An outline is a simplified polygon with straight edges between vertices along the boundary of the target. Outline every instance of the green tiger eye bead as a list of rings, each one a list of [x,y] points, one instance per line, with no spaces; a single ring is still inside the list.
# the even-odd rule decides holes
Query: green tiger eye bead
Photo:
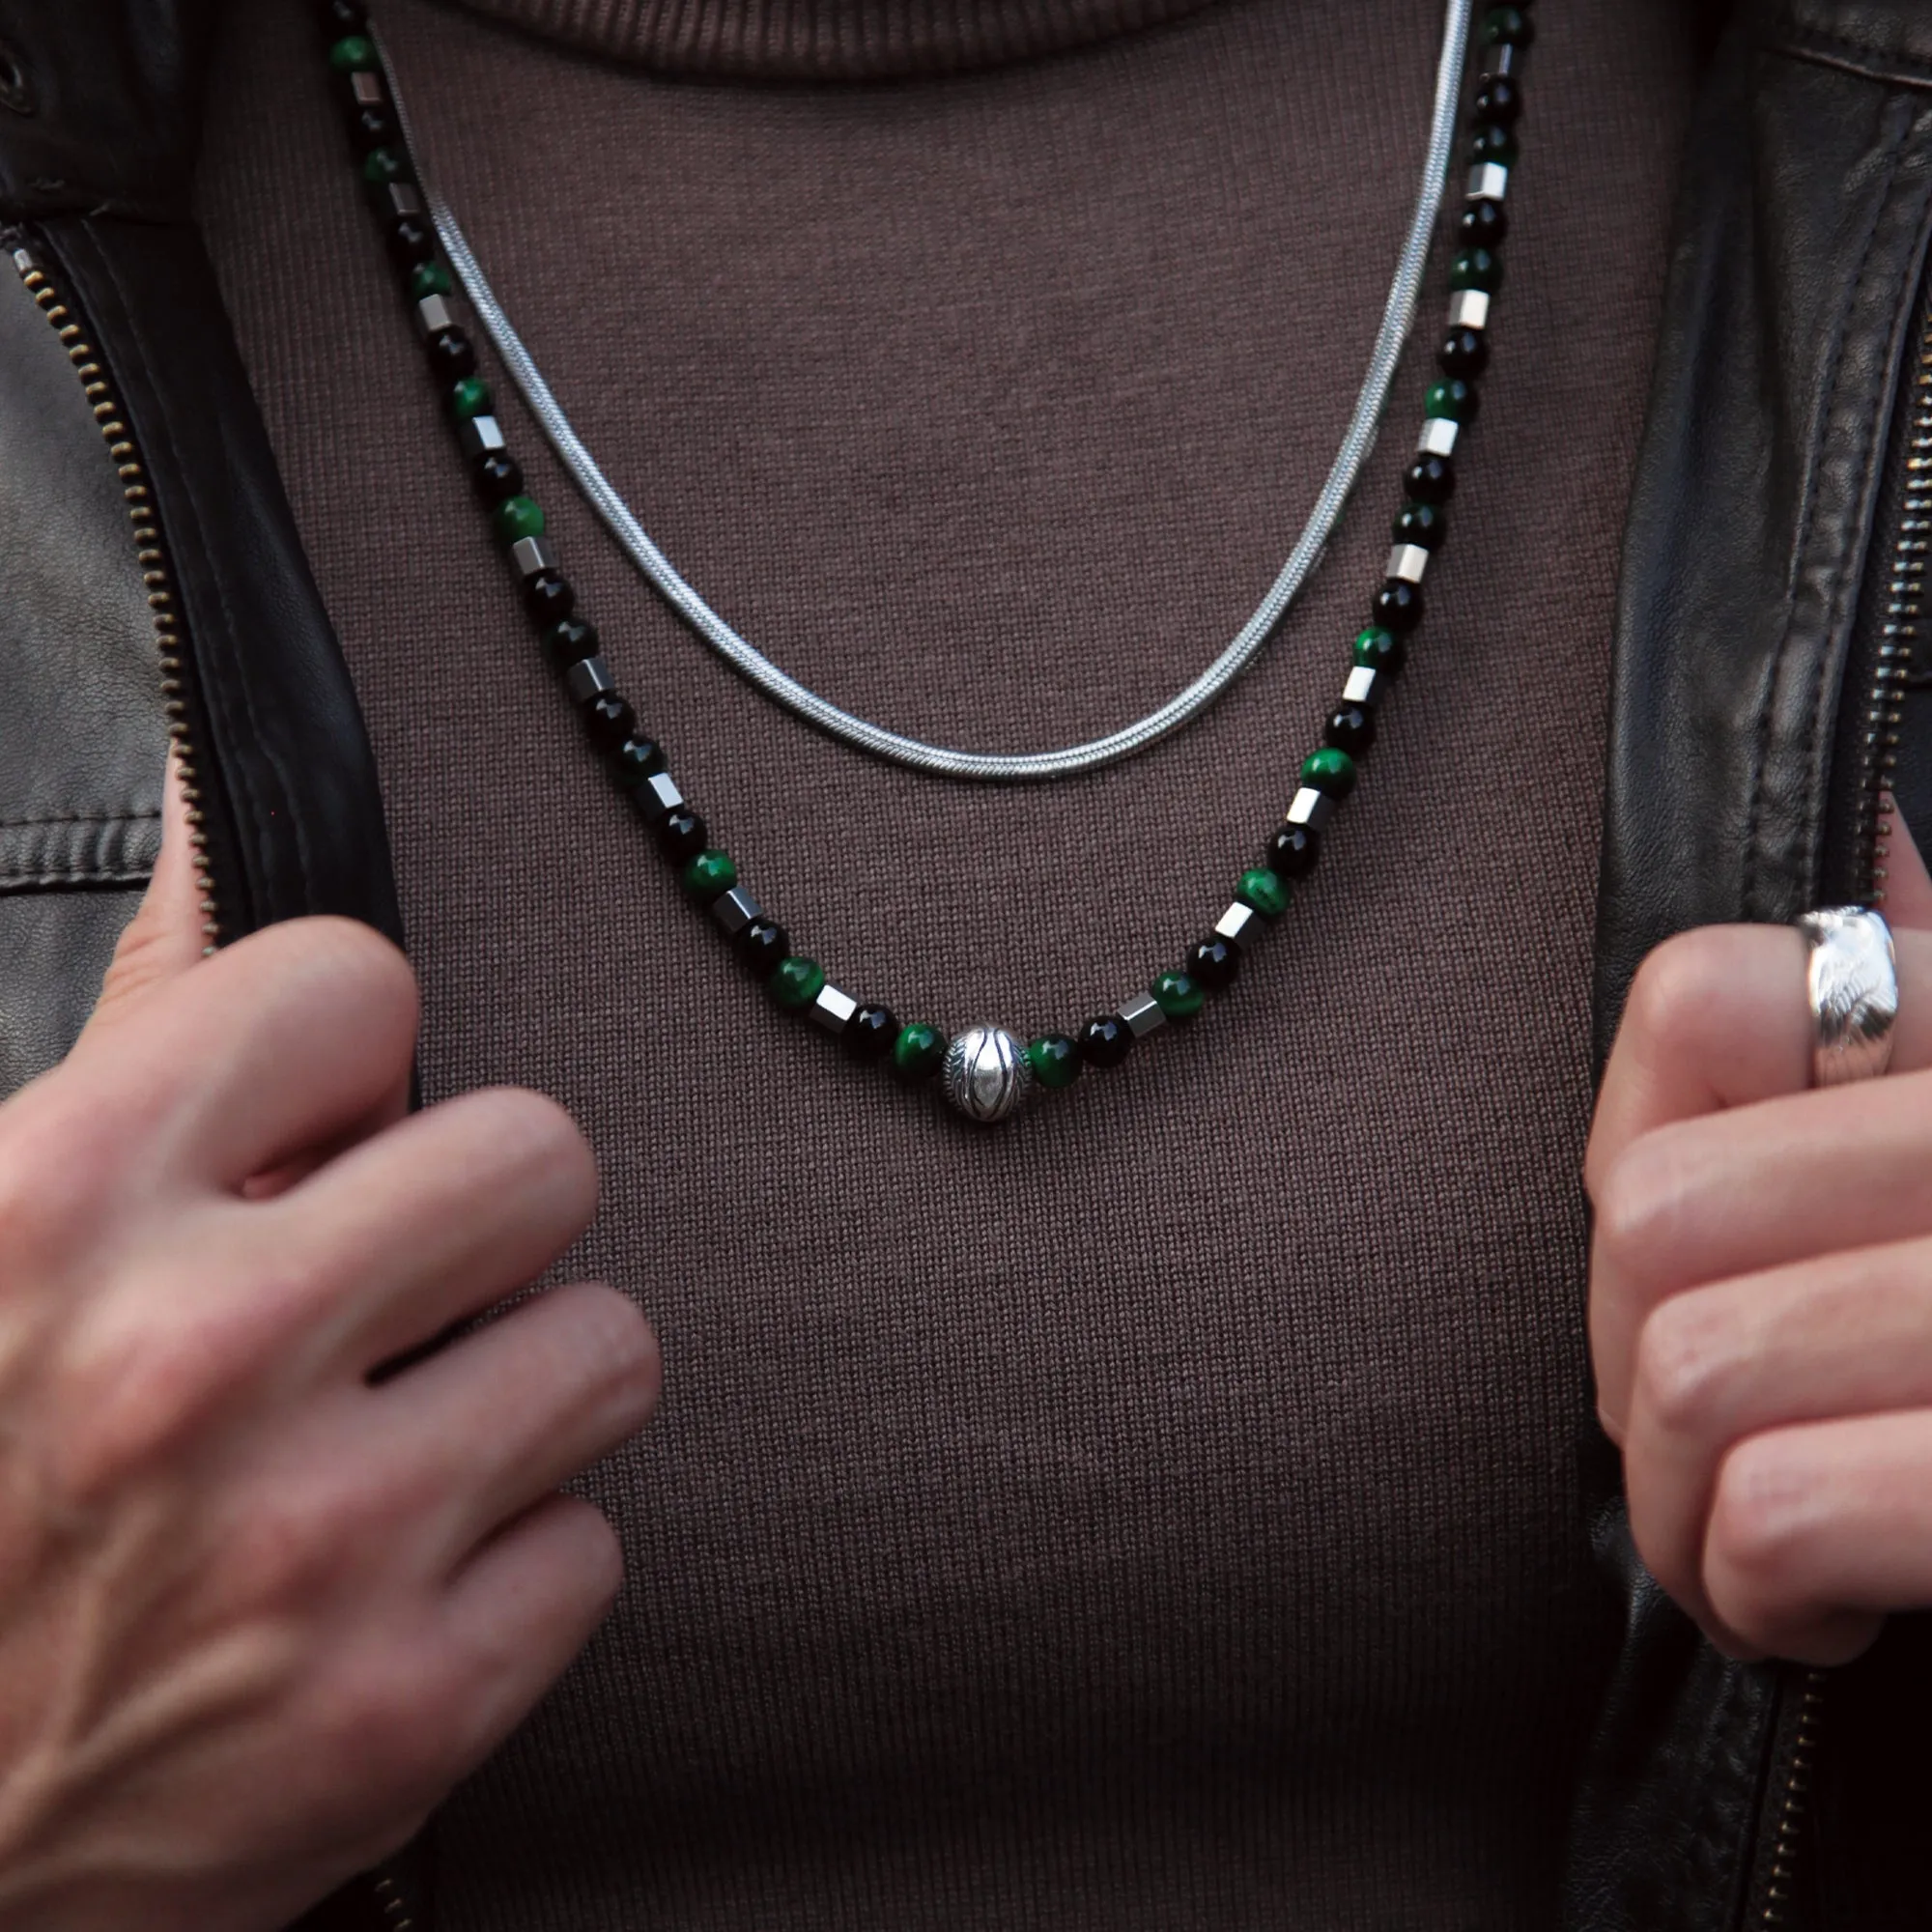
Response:
[[[1406,649],[1401,639],[1385,628],[1373,626],[1360,632],[1353,644],[1353,661],[1357,667],[1374,669],[1391,678],[1399,675],[1406,659]]]
[[[366,36],[351,35],[337,41],[329,47],[327,57],[329,66],[335,72],[345,74],[375,70],[377,64],[374,44]]]
[[[1479,394],[1472,384],[1461,378],[1444,378],[1431,384],[1426,392],[1424,403],[1425,415],[1432,418],[1448,418],[1460,423],[1468,423],[1474,419],[1479,411]]]
[[[1501,288],[1503,277],[1503,267],[1500,257],[1488,248],[1478,246],[1459,251],[1452,260],[1450,281],[1451,290],[1476,290],[1492,294]]]
[[[944,1064],[949,1044],[947,1037],[937,1028],[925,1023],[912,1023],[902,1028],[891,1049],[891,1062],[894,1072],[908,1084],[935,1075]]]
[[[1081,1070],[1080,1049],[1069,1037],[1059,1035],[1037,1037],[1025,1048],[1025,1058],[1037,1081],[1044,1088],[1058,1090],[1071,1085]]]
[[[371,187],[380,187],[405,179],[408,171],[405,162],[390,149],[379,148],[369,152],[362,164],[363,179]]]
[[[735,863],[725,851],[714,848],[701,851],[688,861],[683,868],[682,881],[686,893],[696,902],[708,905],[736,885],[738,878]]]
[[[419,301],[435,295],[448,296],[453,291],[453,280],[449,270],[442,262],[433,259],[415,265],[409,273],[409,288],[412,298]]]
[[[1301,767],[1301,783],[1339,801],[1347,798],[1354,787],[1356,777],[1355,762],[1347,753],[1333,747],[1323,747],[1308,756]]]
[[[499,540],[507,547],[521,540],[540,536],[546,527],[545,513],[539,504],[526,495],[516,495],[506,498],[496,506],[492,513],[493,524]]]
[[[1236,896],[1264,918],[1272,920],[1284,913],[1291,902],[1291,887],[1270,867],[1253,867],[1241,874]]]
[[[811,959],[799,955],[789,955],[779,964],[767,983],[773,997],[780,1006],[789,1011],[810,1007],[826,983],[825,970]]]
[[[454,419],[465,420],[491,412],[494,404],[489,384],[477,376],[462,378],[452,385],[447,403]]]
[[[1171,971],[1160,974],[1150,988],[1152,996],[1166,1017],[1171,1020],[1184,1022],[1199,1014],[1206,1002],[1205,990],[1193,977],[1184,971]]]

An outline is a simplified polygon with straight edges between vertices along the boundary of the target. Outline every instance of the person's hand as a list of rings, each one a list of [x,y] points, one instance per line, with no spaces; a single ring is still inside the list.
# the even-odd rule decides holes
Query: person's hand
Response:
[[[1600,1097],[1584,1176],[1594,1209],[1589,1329],[1603,1424],[1623,1452],[1632,1531],[1646,1567],[1719,1644],[1736,1656],[1778,1655],[1815,1663],[1844,1662],[1869,1644],[1887,1611],[1932,1606],[1932,884],[1900,820],[1886,911],[1895,933],[1901,997],[1891,1071],[1882,1080],[1807,1092],[1813,1030],[1805,990],[1806,944],[1795,928],[1721,925],[1676,937],[1647,958],[1634,982]]]
[[[659,1385],[656,1346],[640,1315],[612,1289],[583,1284],[547,1293],[412,1365],[379,1374],[538,1275],[588,1221],[597,1186],[586,1146],[559,1109],[527,1092],[483,1092],[407,1117],[416,991],[402,956],[368,929],[336,919],[292,922],[203,960],[178,793],[171,777],[163,860],[86,1032],[67,1061],[0,1108],[0,1928],[22,1932],[268,1932],[410,1837],[432,1806],[513,1727],[598,1625],[618,1586],[620,1552],[603,1518],[556,1487],[645,1422]]]

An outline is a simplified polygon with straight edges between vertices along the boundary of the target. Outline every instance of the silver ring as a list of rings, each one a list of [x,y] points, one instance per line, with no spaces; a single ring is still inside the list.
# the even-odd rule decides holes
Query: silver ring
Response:
[[[1849,905],[1805,913],[1796,923],[1809,944],[1807,985],[1814,1025],[1812,1085],[1826,1087],[1884,1075],[1890,1061],[1899,1000],[1894,945],[1889,926],[1880,913]]]

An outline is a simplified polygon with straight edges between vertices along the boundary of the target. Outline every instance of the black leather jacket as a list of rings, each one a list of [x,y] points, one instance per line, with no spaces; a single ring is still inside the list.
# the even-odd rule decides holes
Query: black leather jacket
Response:
[[[60,1056],[156,854],[161,738],[172,727],[191,758],[210,901],[224,939],[303,913],[343,912],[399,933],[381,809],[365,736],[191,217],[189,186],[214,0],[0,0],[0,241],[37,269],[0,275],[0,1093]],[[1689,154],[1649,424],[1629,522],[1617,634],[1595,997],[1602,1049],[1638,958],[1667,933],[1708,921],[1775,920],[1870,890],[1872,803],[1891,758],[1908,815],[1932,826],[1932,694],[1898,673],[1922,584],[1914,447],[1932,452],[1932,322],[1923,263],[1932,215],[1932,0],[1744,0],[1718,42]],[[1861,1663],[1827,1675],[1724,1662],[1642,1576],[1624,1531],[1613,1455],[1594,1442],[1599,1552],[1628,1605],[1628,1637],[1579,1794],[1562,1924],[1571,1932],[1840,1932],[1932,1926],[1918,1851],[1932,1815],[1932,1657],[1925,1619],[1900,1618]],[[419,1859],[345,1890],[313,1922],[370,1931],[433,1923]],[[156,678],[156,617],[169,672]]]

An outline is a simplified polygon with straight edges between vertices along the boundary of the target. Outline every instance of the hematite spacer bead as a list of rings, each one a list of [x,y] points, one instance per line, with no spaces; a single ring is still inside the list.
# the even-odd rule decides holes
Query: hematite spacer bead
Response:
[[[1437,457],[1447,459],[1453,455],[1458,440],[1461,425],[1454,418],[1433,417],[1424,421],[1416,445],[1418,455]]]
[[[422,220],[425,211],[420,192],[413,184],[406,182],[391,182],[372,187],[370,199],[380,218],[391,224],[406,220]]]
[[[1503,202],[1506,198],[1510,170],[1500,163],[1490,161],[1471,166],[1466,180],[1465,198],[1470,201],[1485,200]]]
[[[1372,707],[1378,703],[1381,695],[1383,679],[1382,674],[1374,668],[1358,666],[1351,669],[1345,683],[1343,696],[1344,704]]]
[[[668,813],[684,806],[686,802],[677,784],[666,770],[648,776],[630,790],[633,805],[646,823],[653,826]]]
[[[454,428],[460,451],[472,462],[485,456],[506,454],[507,445],[499,421],[495,415],[487,412],[459,419]]]
[[[1431,553],[1426,547],[1410,543],[1399,543],[1392,548],[1386,562],[1386,576],[1390,581],[1418,585],[1424,580]]]
[[[1297,788],[1285,818],[1286,828],[1302,828],[1319,835],[1333,814],[1337,800],[1323,789],[1310,784],[1304,781]]]
[[[1484,331],[1466,327],[1456,327],[1451,329],[1437,351],[1437,365],[1450,377],[1468,381],[1481,377],[1488,365],[1491,352]]]
[[[1447,513],[1436,504],[1411,501],[1403,506],[1393,523],[1392,534],[1398,544],[1416,546],[1432,553],[1439,549],[1447,534]]]
[[[540,539],[521,539],[509,549],[509,561],[525,581],[526,592],[531,580],[542,574],[558,575],[556,560],[553,551]]]
[[[752,977],[763,983],[790,953],[790,942],[784,928],[769,916],[760,914],[735,935],[732,943],[735,955]]]
[[[1360,704],[1345,704],[1327,720],[1323,733],[1326,744],[1355,758],[1368,752],[1375,742],[1376,724],[1373,712]]]
[[[387,108],[388,99],[381,74],[369,67],[350,71],[347,81],[347,98],[353,110],[374,107]]]
[[[462,319],[457,311],[457,306],[447,296],[438,293],[419,298],[414,305],[413,316],[418,338],[425,342],[443,329],[460,327]]]
[[[1032,1070],[1020,1040],[1005,1028],[975,1025],[955,1037],[948,1047],[944,1067],[944,1082],[948,1099],[966,1117],[980,1123],[994,1123],[1012,1114],[1032,1082]]]
[[[1123,1063],[1133,1046],[1135,1036],[1122,1017],[1116,1014],[1094,1016],[1081,1028],[1078,1037],[1084,1062],[1102,1068],[1113,1068]]]
[[[470,466],[471,480],[478,496],[485,504],[492,507],[523,493],[524,477],[519,464],[504,451],[495,451],[476,459]]]
[[[718,897],[711,905],[712,916],[727,939],[734,939],[755,920],[762,916],[762,909],[754,898],[741,886],[733,886]]]
[[[545,629],[542,640],[547,653],[557,669],[567,669],[572,663],[599,654],[600,640],[597,627],[586,620],[572,616],[559,619]]]
[[[1217,921],[1213,929],[1215,937],[1239,945],[1264,919],[1254,906],[1237,898],[1228,907]]]
[[[1460,245],[1493,248],[1506,238],[1509,224],[1503,203],[1488,200],[1477,200],[1466,204],[1457,222],[1457,238]]]
[[[1320,856],[1321,843],[1319,829],[1310,823],[1290,822],[1282,825],[1272,837],[1265,854],[1268,867],[1283,878],[1293,880],[1306,876],[1314,867]]]
[[[840,1040],[847,1057],[858,1063],[872,1063],[884,1059],[892,1050],[900,1031],[899,1024],[890,1009],[878,1005],[865,1004],[858,1007],[844,1030]]]
[[[828,982],[821,986],[810,1009],[811,1019],[830,1034],[842,1039],[858,1010],[858,1002],[840,989]]]
[[[1453,464],[1448,456],[1424,454],[1412,461],[1404,474],[1403,483],[1407,496],[1416,502],[1437,506],[1445,505],[1455,495],[1456,481]]]
[[[593,696],[582,708],[586,732],[595,748],[605,753],[615,753],[632,738],[637,720],[632,705],[612,689],[607,689]],[[595,660],[585,660],[572,667],[571,676],[575,675]]]
[[[1526,49],[1512,43],[1504,42],[1484,47],[1479,70],[1484,78],[1520,76],[1524,67]]]
[[[1216,932],[1191,947],[1186,961],[1186,974],[1210,992],[1226,991],[1233,984],[1238,974],[1240,963],[1239,948],[1233,937]]]
[[[526,579],[523,585],[523,600],[526,613],[545,627],[570,616],[575,609],[575,587],[554,569],[544,569]]]
[[[614,681],[602,655],[594,655],[570,665],[565,673],[566,693],[574,703],[582,706],[615,692]]]
[[[1137,1040],[1165,1024],[1168,1015],[1151,992],[1141,992],[1122,1004],[1119,1017],[1132,1037]]]
[[[1473,99],[1471,110],[1472,119],[1512,127],[1520,120],[1524,103],[1520,81],[1505,74],[1493,73],[1484,76]]]
[[[668,862],[681,866],[705,848],[707,835],[703,819],[686,805],[668,813],[655,828],[659,849]]]
[[[1471,289],[1459,291],[1452,295],[1449,312],[1450,327],[1484,330],[1488,327],[1491,298],[1486,291]]]
[[[1413,631],[1421,622],[1424,609],[1421,591],[1415,584],[1392,578],[1378,590],[1372,602],[1372,617],[1376,624],[1399,636],[1404,636]]]
[[[447,327],[429,336],[424,343],[425,355],[433,373],[441,380],[452,381],[474,373],[477,363],[474,347],[466,333],[459,327]]]
[[[611,762],[615,778],[623,788],[632,790],[666,770],[667,760],[663,749],[656,741],[637,732],[625,741],[612,755]],[[702,844],[702,820],[683,807],[674,810],[656,827],[661,847],[668,857],[684,858]],[[699,836],[696,844],[674,853],[665,843],[670,819],[681,815],[688,818],[696,826]]]

